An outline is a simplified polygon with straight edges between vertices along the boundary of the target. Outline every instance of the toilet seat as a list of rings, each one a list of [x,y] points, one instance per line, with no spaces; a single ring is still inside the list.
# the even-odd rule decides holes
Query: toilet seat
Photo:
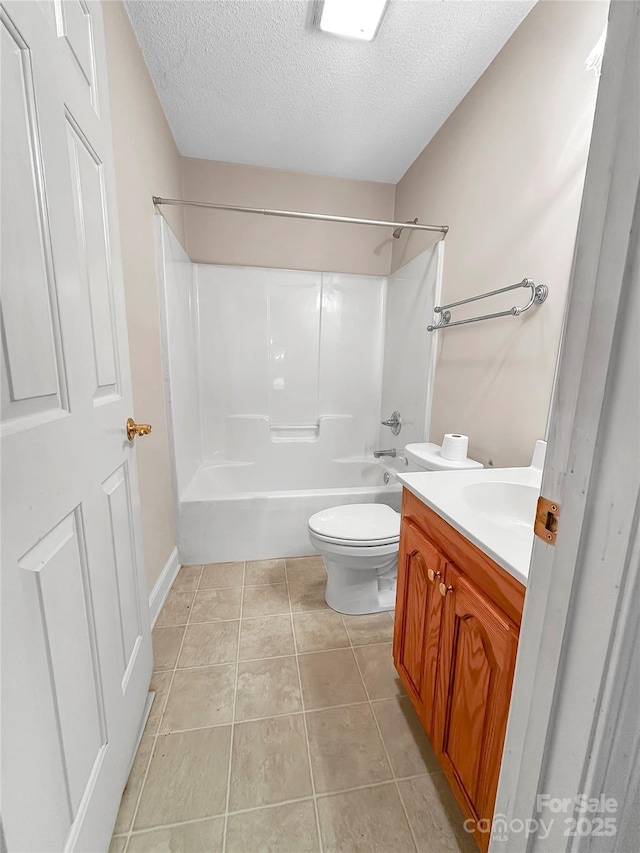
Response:
[[[398,545],[399,541],[399,536],[381,539],[360,540],[346,539],[335,537],[323,536],[314,531],[309,530],[316,540],[329,544],[340,545],[346,547],[359,548],[374,547],[386,545]]]
[[[373,547],[398,543],[400,530],[400,514],[386,504],[352,504],[333,507],[316,513],[310,517],[308,524],[310,532],[320,541],[338,545],[356,547]]]
[[[378,557],[398,554],[399,544],[398,540],[387,543],[369,542],[358,542],[341,540],[329,541],[320,537],[309,529],[309,538],[315,549],[324,555],[340,555],[351,560],[362,558],[363,563],[368,559],[374,559]]]

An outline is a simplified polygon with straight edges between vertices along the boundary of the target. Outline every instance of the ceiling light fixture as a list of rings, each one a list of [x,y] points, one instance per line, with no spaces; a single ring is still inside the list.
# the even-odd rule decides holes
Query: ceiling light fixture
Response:
[[[325,32],[349,38],[370,41],[376,36],[388,4],[388,0],[326,0],[318,5],[318,10],[316,14],[316,22],[319,29]]]

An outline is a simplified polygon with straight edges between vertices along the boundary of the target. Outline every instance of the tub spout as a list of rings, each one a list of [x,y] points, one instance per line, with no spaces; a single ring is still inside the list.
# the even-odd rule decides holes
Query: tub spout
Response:
[[[396,457],[396,448],[384,450],[375,450],[373,453],[374,458],[389,457]]]

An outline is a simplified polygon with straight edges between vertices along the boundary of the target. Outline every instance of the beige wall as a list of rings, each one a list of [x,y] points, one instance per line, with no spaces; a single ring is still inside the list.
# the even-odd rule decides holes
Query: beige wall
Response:
[[[475,86],[412,165],[396,188],[395,218],[448,224],[442,302],[451,302],[530,277],[550,287],[548,302],[518,318],[505,318],[439,332],[431,440],[440,442],[443,432],[463,432],[471,435],[470,456],[499,466],[528,464],[535,440],[544,436],[573,252],[597,87],[595,75],[584,71],[584,63],[605,25],[608,7],[606,2],[568,2],[547,0],[537,4]],[[405,233],[394,247],[392,267],[397,268],[423,250],[429,238]],[[458,318],[520,305],[525,291],[458,309]]]
[[[119,216],[132,375],[135,419],[153,424],[152,435],[136,442],[148,587],[152,589],[175,544],[168,437],[164,397],[154,231],[156,218],[151,198],[154,193],[181,198],[180,157],[124,7],[120,1],[103,2]],[[181,210],[169,210],[170,225],[183,242],[184,234]]]
[[[280,218],[186,208],[185,217],[188,253],[193,261],[214,263],[370,274],[387,274],[390,268],[392,243],[391,229]],[[393,218],[395,186],[391,184],[360,181],[196,159],[182,158],[184,198],[263,208],[274,208],[387,220]]]

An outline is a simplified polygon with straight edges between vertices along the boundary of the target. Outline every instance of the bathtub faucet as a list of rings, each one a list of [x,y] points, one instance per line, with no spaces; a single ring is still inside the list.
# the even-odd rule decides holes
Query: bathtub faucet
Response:
[[[385,450],[375,450],[373,453],[374,458],[389,457],[396,457],[396,448]]]

